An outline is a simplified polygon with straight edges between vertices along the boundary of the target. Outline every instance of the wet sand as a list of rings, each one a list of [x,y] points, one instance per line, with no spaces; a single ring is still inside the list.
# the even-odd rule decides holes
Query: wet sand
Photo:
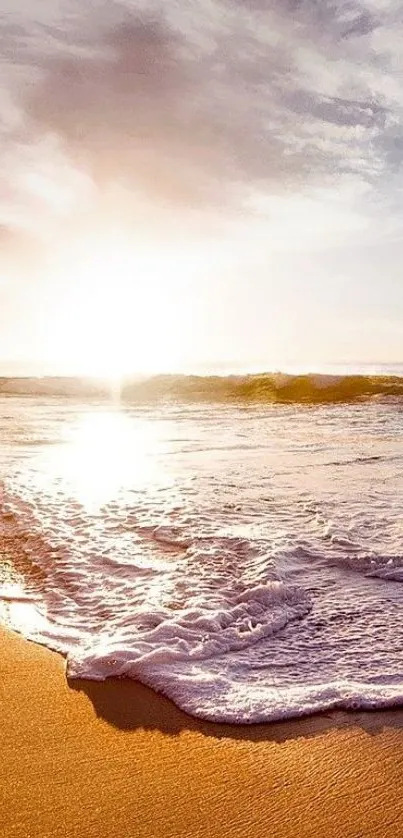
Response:
[[[105,683],[66,681],[63,658],[3,629],[0,633],[0,700],[1,704],[0,759],[0,835],[4,838],[131,838],[189,837],[202,838],[309,837],[403,836],[403,710],[366,714],[333,713],[298,721],[247,727],[234,727],[199,722],[185,715],[164,698],[133,682],[112,680]]]

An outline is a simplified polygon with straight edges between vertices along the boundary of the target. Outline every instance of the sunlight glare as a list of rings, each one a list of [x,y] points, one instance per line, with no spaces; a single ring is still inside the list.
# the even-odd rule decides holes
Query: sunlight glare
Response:
[[[95,512],[115,499],[120,491],[141,491],[160,484],[165,480],[159,461],[158,454],[162,444],[155,424],[146,419],[129,416],[120,409],[105,411],[86,413],[69,433],[66,443],[62,446],[57,455],[51,453],[53,473],[60,473],[69,486],[73,497],[89,511]]]
[[[32,638],[40,639],[41,633],[47,626],[46,620],[40,611],[35,601],[28,596],[25,591],[23,582],[15,581],[7,585],[0,586],[0,618],[5,622],[11,625],[14,630],[22,633]]]
[[[181,364],[183,351],[182,329],[186,323],[182,290],[190,265],[182,252],[160,254],[130,241],[127,236],[115,234],[103,241],[101,236],[93,240],[82,242],[52,266],[52,274],[56,281],[58,292],[49,321],[44,352],[63,373],[94,376],[114,379],[138,372],[150,373],[175,371]]]

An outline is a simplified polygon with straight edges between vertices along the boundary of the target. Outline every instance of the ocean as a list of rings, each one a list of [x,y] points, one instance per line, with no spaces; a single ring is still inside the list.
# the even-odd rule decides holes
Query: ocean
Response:
[[[173,399],[134,404],[44,395],[4,395],[0,397],[0,621],[29,638],[65,655],[67,677],[102,680],[111,676],[134,678],[162,693],[191,715],[218,722],[250,723],[283,719],[337,708],[376,709],[403,703],[403,397],[371,394],[371,398],[346,401],[268,403],[244,401],[180,402]]]

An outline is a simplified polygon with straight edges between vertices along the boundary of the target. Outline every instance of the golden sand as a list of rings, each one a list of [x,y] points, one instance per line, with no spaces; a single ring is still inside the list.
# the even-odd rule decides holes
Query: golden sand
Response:
[[[403,711],[367,714],[334,713],[299,721],[247,727],[216,725],[196,721],[150,690],[133,682],[112,680],[104,683],[66,681],[62,657],[1,629],[0,646],[1,747],[0,752],[0,837],[5,838],[127,838],[131,836],[153,838],[211,838],[322,837],[327,838],[403,836]]]

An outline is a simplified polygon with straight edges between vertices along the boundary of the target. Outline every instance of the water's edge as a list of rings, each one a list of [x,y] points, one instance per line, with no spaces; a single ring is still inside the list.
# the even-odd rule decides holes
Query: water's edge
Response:
[[[165,695],[188,714],[213,722],[249,724],[299,717],[322,711],[390,708],[403,704],[403,556],[400,537],[403,514],[403,430],[401,402],[391,400],[349,405],[224,407],[211,405],[122,408],[43,398],[0,398],[0,459],[3,478],[0,490],[0,550],[6,555],[0,566],[0,619],[5,625],[65,656],[67,677],[102,681],[110,677],[130,677]]]

